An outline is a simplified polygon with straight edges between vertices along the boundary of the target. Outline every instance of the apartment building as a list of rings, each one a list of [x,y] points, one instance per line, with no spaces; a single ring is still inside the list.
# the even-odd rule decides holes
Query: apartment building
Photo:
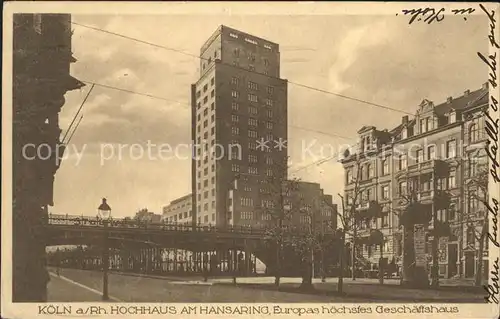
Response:
[[[277,147],[276,141],[287,141],[287,81],[280,78],[280,59],[279,44],[221,25],[200,49],[200,78],[192,87],[192,138],[196,146],[192,166],[192,222],[204,225],[210,224],[219,226],[236,225],[244,221],[262,219],[253,209],[259,201],[259,188],[273,172],[270,168],[275,162],[285,161],[287,157],[286,147]],[[229,211],[229,195],[238,178],[241,185],[241,191],[245,192],[244,199],[241,203],[233,201],[233,209]]]
[[[193,213],[192,204],[192,194],[188,194],[174,200],[170,202],[170,204],[162,208],[163,212],[161,220],[170,223],[176,223],[188,225],[192,224],[192,217]]]
[[[356,205],[356,211],[361,221],[359,227],[358,237],[368,237],[372,230],[377,229],[383,234],[384,240],[382,252],[387,261],[401,263],[402,245],[402,228],[400,224],[400,215],[408,203],[408,195],[414,194],[421,208],[417,213],[426,221],[426,241],[427,267],[430,267],[430,262],[432,232],[438,224],[445,225],[448,231],[439,235],[438,247],[439,255],[439,273],[441,277],[450,278],[456,276],[473,277],[476,270],[476,261],[479,257],[484,263],[483,272],[487,273],[487,252],[482,256],[476,256],[478,244],[472,234],[479,226],[469,227],[464,216],[471,216],[474,212],[484,210],[483,206],[474,194],[479,190],[470,181],[486,162],[484,144],[486,140],[484,118],[484,111],[488,106],[488,87],[486,83],[479,89],[474,91],[466,90],[462,96],[454,98],[450,97],[444,102],[436,105],[431,101],[424,99],[417,109],[413,118],[403,115],[401,124],[391,130],[380,130],[372,126],[365,126],[358,131],[359,139],[357,150],[345,153],[341,161],[345,170],[345,195],[347,206]],[[366,242],[358,246],[359,258],[377,264],[381,253],[372,243]]]

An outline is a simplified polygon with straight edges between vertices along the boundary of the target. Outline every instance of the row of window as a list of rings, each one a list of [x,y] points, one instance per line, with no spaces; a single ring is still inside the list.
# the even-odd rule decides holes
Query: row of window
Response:
[[[258,121],[256,120],[258,119],[250,118],[249,119],[248,124],[253,126],[257,126]],[[232,114],[231,117],[232,122],[237,123],[239,122],[239,115],[235,114]],[[266,110],[266,114],[269,119],[271,119],[273,116],[273,111],[271,110]],[[248,112],[252,115],[256,115],[257,113],[257,111],[256,108],[254,112]],[[268,128],[269,127],[272,127],[272,123],[271,125],[266,124]]]
[[[247,83],[247,88],[250,90],[255,91],[259,91],[259,84],[255,82],[249,81]],[[237,87],[239,87],[240,81],[241,80],[237,77],[232,77],[231,82],[232,86]],[[272,95],[274,92],[274,87],[272,86],[266,86],[266,90],[267,94]]]
[[[436,155],[435,145],[431,145],[427,147],[426,152],[423,148],[416,150],[416,154],[415,161],[416,164],[424,162],[428,160],[433,160],[437,158]],[[369,179],[374,177],[374,172],[372,164],[368,163],[359,166],[359,179],[362,180]],[[452,158],[456,157],[456,140],[451,140],[446,142],[446,158]],[[405,154],[400,154],[397,160],[399,170],[403,170],[407,168],[408,164],[407,155]],[[390,160],[388,156],[387,158],[382,159],[381,164],[381,176],[386,175],[390,173],[390,169],[389,164]],[[353,168],[351,168],[346,170],[346,183],[348,184],[354,182]]]
[[[191,211],[186,211],[182,213],[182,212],[178,214],[168,217],[168,219],[166,219],[170,222],[175,222],[184,218],[184,219],[192,216],[192,211],[190,210]]]

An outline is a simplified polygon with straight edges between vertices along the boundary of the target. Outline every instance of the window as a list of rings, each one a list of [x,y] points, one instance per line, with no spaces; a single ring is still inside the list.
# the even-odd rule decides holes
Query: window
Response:
[[[266,128],[269,129],[273,129],[273,123],[268,121],[267,123],[266,121]]]
[[[432,145],[428,147],[427,154],[427,158],[428,160],[432,160],[436,159],[435,148],[436,147]]]
[[[399,194],[402,195],[406,195],[407,193],[407,183],[404,181],[399,183]]]
[[[205,84],[203,88],[203,92],[205,93],[208,89],[208,84]]]
[[[254,82],[250,81],[248,83],[248,89],[256,91],[258,90],[258,84]]]
[[[251,174],[258,174],[258,169],[255,167],[253,167],[249,166],[248,169],[248,173]]]
[[[232,102],[232,110],[238,111],[239,109],[239,104],[235,102]]]
[[[382,198],[384,199],[388,199],[389,197],[389,186],[387,185],[383,186],[382,187]]]
[[[237,39],[238,37],[238,35],[234,33],[230,33],[230,36]],[[235,49],[235,51],[237,50],[239,49]]]
[[[451,140],[446,142],[446,154],[447,158],[452,158],[456,156],[456,142],[455,140]]]
[[[475,212],[478,207],[478,202],[477,195],[475,191],[471,191],[469,194],[469,213]]]
[[[205,129],[208,125],[208,120],[205,120],[203,124],[203,126]]]
[[[359,174],[360,180],[363,180],[364,178],[364,168],[363,166],[359,166]]]
[[[211,85],[213,86],[215,82],[213,76],[211,79]],[[217,53],[218,52],[215,52],[215,57]]]
[[[382,216],[382,226],[385,227],[389,226],[389,217],[387,213],[386,215]]]
[[[346,172],[346,184],[350,184],[352,181],[352,173],[351,169],[347,169]]]
[[[272,94],[274,93],[274,87],[272,86],[268,86],[267,89],[267,93],[271,95]],[[265,61],[267,61],[266,59]]]
[[[201,91],[197,91],[196,96],[198,98],[202,97],[201,96]]]
[[[208,101],[208,97],[206,95],[203,100],[203,102],[205,105]]]
[[[371,164],[367,164],[367,177],[368,179],[373,177],[373,166]]]
[[[252,94],[248,94],[248,100],[252,102],[258,102],[258,97],[256,95]]]
[[[252,130],[249,130],[248,133],[248,137],[255,138],[257,138],[257,132]]]
[[[203,195],[204,199],[208,198],[208,191],[204,191],[204,197]]]
[[[233,122],[238,122],[239,120],[239,119],[238,115],[232,115],[231,118]]]
[[[232,172],[239,172],[239,165],[235,164],[232,164]]]
[[[420,149],[416,151],[416,163],[422,163],[424,158],[424,156],[423,149]]]
[[[253,65],[249,65],[249,70],[251,71],[255,71],[255,67]]]
[[[204,180],[204,181],[203,185],[204,183],[204,187],[207,187],[208,185],[208,180]]]
[[[206,116],[208,113],[208,109],[204,109],[203,116]]]
[[[211,116],[211,123],[215,122],[215,116],[213,113]]]
[[[239,85],[239,78],[235,77],[232,77],[231,82],[232,85],[236,87]]]
[[[215,92],[213,89],[211,92],[211,97],[214,97],[215,96]]]
[[[249,149],[254,150],[258,149],[257,148],[257,143],[251,142],[249,142],[248,145]]]
[[[248,125],[251,126],[257,126],[258,124],[257,120],[253,118],[249,118],[248,121]]]
[[[235,135],[239,135],[239,129],[238,127],[234,127],[233,125],[232,130],[232,134]]]
[[[272,110],[267,110],[267,116],[270,118],[272,118],[273,114]]]
[[[420,132],[421,134],[426,132],[429,131],[429,119],[427,118],[423,119],[421,119],[420,122]]]
[[[265,66],[269,66],[269,61],[266,59],[264,59],[264,64]]]
[[[253,206],[253,199],[249,198],[242,197],[241,199],[240,197],[240,202],[241,206]]]
[[[252,220],[253,218],[253,212],[241,212],[241,219],[244,220]]]
[[[382,160],[382,175],[386,175],[389,174],[389,160],[390,159],[386,158]]]
[[[257,112],[257,108],[250,106],[248,108],[249,114],[254,115],[256,115],[258,111]]]
[[[273,176],[273,171],[269,169],[266,171],[266,176],[271,177]]]
[[[269,99],[266,99],[266,106],[273,106],[273,100]]]
[[[248,162],[251,163],[257,163],[258,159],[256,155],[248,155]]]
[[[237,91],[232,91],[231,94],[233,98],[239,98],[239,92]]]
[[[273,158],[271,157],[266,157],[266,164],[268,165],[272,165],[273,163]]]
[[[476,142],[479,138],[479,133],[478,126],[474,123],[469,126],[469,143],[471,144]]]
[[[215,104],[213,101],[211,104],[211,110],[213,111],[215,108]]]
[[[405,154],[401,154],[403,155],[400,155],[399,160],[399,170],[402,170],[407,168],[407,158]]]
[[[475,231],[473,227],[471,226],[469,226],[467,230],[467,234],[466,238],[467,242],[467,245],[474,246],[475,244]]]
[[[448,189],[455,188],[456,186],[456,171],[457,170],[454,169],[450,170],[448,178]]]
[[[254,55],[251,53],[249,53],[248,56],[248,60],[252,62],[255,62],[255,55]]]

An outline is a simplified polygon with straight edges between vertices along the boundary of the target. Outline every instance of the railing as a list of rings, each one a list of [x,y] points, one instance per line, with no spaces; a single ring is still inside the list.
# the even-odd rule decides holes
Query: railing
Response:
[[[87,216],[61,215],[49,214],[48,219],[48,225],[60,225],[80,227],[104,227],[106,223],[108,227],[114,228],[131,229],[158,230],[164,231],[207,232],[229,233],[250,234],[259,234],[264,235],[267,233],[275,232],[277,228],[271,228],[264,225],[260,227],[253,227],[241,225],[237,226],[218,227],[210,225],[198,225],[194,226],[190,224],[179,224],[162,221],[155,222],[153,221],[147,221],[111,218],[106,220],[101,218]],[[283,226],[282,231],[289,233],[306,231],[300,226]]]

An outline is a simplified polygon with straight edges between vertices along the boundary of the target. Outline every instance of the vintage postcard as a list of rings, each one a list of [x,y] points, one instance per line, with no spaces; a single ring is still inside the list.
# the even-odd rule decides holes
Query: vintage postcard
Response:
[[[381,316],[400,317],[498,318],[500,293],[498,215],[500,195],[499,108],[500,7],[497,3],[265,2],[6,2],[3,23],[2,181],[2,318],[169,316],[192,318],[198,316],[287,317],[347,315],[351,317]]]

